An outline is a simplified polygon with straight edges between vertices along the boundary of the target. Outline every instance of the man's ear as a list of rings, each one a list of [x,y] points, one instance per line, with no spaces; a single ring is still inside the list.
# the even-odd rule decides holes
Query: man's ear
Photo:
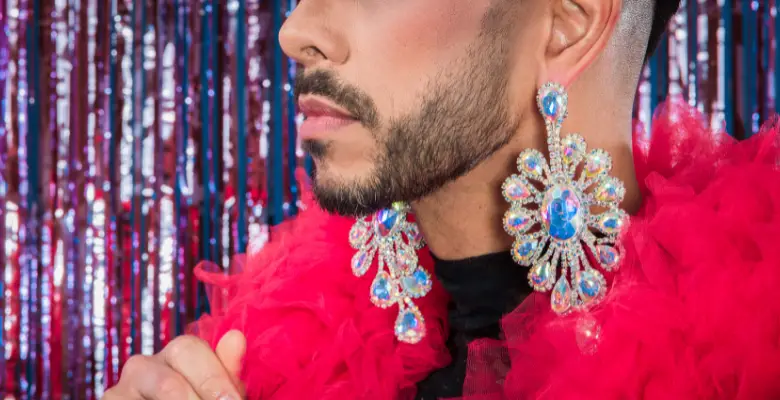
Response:
[[[551,0],[552,22],[547,40],[542,78],[545,81],[555,81],[567,86],[579,76],[587,67],[593,63],[602,52],[608,43],[615,29],[621,13],[623,0]]]

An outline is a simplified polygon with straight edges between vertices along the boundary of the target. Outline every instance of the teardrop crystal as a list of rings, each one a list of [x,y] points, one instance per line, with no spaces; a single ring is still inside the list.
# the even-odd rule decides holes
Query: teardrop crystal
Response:
[[[390,275],[384,271],[380,271],[377,275],[372,283],[370,296],[372,303],[379,307],[385,308],[393,304],[397,299],[397,286],[393,281]]]
[[[609,177],[601,181],[595,190],[595,199],[602,202],[608,202],[617,203],[621,202],[625,193],[625,189],[620,181],[613,177]]]
[[[599,302],[606,292],[606,282],[603,276],[596,270],[591,269],[584,271],[579,271],[575,273],[575,284],[583,307],[587,309]]]
[[[432,285],[432,281],[430,276],[426,270],[418,267],[412,274],[405,276],[400,280],[405,294],[412,298],[419,298],[425,296],[431,289]]]
[[[623,227],[624,223],[624,215],[618,211],[614,210],[603,213],[600,217],[598,221],[598,226],[601,231],[605,233],[610,235],[619,233]]]
[[[557,84],[549,83],[542,86],[537,92],[537,104],[542,116],[544,117],[547,123],[552,123],[561,124],[567,113],[567,103],[568,98],[564,88]]]
[[[531,237],[526,236],[516,239],[513,245],[512,254],[515,261],[522,265],[528,265],[536,253],[538,246],[538,241]]]
[[[393,229],[396,225],[399,219],[399,214],[396,210],[392,209],[383,209],[378,212],[375,216],[374,223],[377,234],[381,237],[385,237],[391,234]]]
[[[562,152],[563,160],[568,166],[579,162],[582,158],[586,150],[586,144],[584,139],[581,135],[572,134],[565,137],[562,142],[563,151]]]
[[[543,166],[544,164],[544,158],[537,150],[527,150],[518,158],[518,167],[519,171],[524,172],[533,178],[541,178],[544,170]]]
[[[606,152],[600,149],[595,149],[588,154],[583,172],[584,176],[588,179],[592,179],[607,172],[611,167],[611,158]]]
[[[604,268],[608,270],[611,270],[615,268],[619,265],[621,258],[620,254],[617,249],[612,246],[606,245],[598,245],[596,249],[599,261]]]
[[[572,303],[571,287],[564,274],[562,275],[554,286],[551,296],[551,307],[554,312],[558,314],[564,314],[570,310]]]
[[[372,263],[373,259],[373,253],[366,249],[361,249],[354,254],[351,263],[352,271],[355,276],[360,277],[364,275],[370,267]]]
[[[575,329],[576,329],[576,341],[578,346],[583,353],[587,355],[595,354],[601,341],[601,324],[590,314],[586,314],[578,319]]]
[[[521,208],[513,208],[505,213],[503,222],[506,232],[512,235],[524,233],[530,228],[533,220],[527,211]]]
[[[416,307],[410,307],[400,311],[395,323],[394,331],[396,336],[399,341],[411,344],[417,344],[425,335],[425,326],[424,321],[419,311]]]
[[[544,292],[550,290],[553,285],[555,277],[555,267],[549,262],[542,263],[538,263],[533,266],[529,272],[529,282],[536,291]]]
[[[405,230],[409,244],[412,247],[418,249],[422,246],[423,238],[419,228],[416,223],[407,223]]]
[[[359,220],[351,227],[349,235],[349,239],[350,243],[353,248],[358,249],[366,243],[369,238],[369,229],[367,224],[363,221]]]
[[[531,196],[531,192],[526,183],[522,178],[516,175],[512,175],[503,183],[502,191],[505,198],[508,202],[517,201],[523,201],[527,199]]]

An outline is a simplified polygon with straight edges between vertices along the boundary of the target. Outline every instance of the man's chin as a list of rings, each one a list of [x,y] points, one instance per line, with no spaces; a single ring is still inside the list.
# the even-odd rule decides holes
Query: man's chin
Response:
[[[379,202],[377,196],[368,189],[357,187],[327,185],[315,179],[313,183],[313,193],[316,201],[321,208],[330,213],[350,217],[363,217],[372,214],[381,209],[390,206],[384,202]]]

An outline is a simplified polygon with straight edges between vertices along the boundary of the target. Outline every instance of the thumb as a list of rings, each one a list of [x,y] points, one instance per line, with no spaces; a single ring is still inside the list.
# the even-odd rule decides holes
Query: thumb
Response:
[[[216,354],[231,377],[238,385],[240,383],[239,378],[241,372],[243,359],[246,348],[246,340],[243,334],[237,330],[231,330],[224,335],[219,341],[215,350]]]

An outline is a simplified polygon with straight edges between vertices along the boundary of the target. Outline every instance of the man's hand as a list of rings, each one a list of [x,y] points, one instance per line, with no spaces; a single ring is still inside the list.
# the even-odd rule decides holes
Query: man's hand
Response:
[[[243,389],[238,377],[240,372],[242,358],[246,349],[246,342],[243,334],[238,331],[230,331],[221,338],[214,353],[206,342],[193,336],[184,336],[176,338],[159,353],[153,356],[145,356],[137,355],[130,358],[124,366],[119,383],[105,393],[103,400],[237,400],[243,399]]]

